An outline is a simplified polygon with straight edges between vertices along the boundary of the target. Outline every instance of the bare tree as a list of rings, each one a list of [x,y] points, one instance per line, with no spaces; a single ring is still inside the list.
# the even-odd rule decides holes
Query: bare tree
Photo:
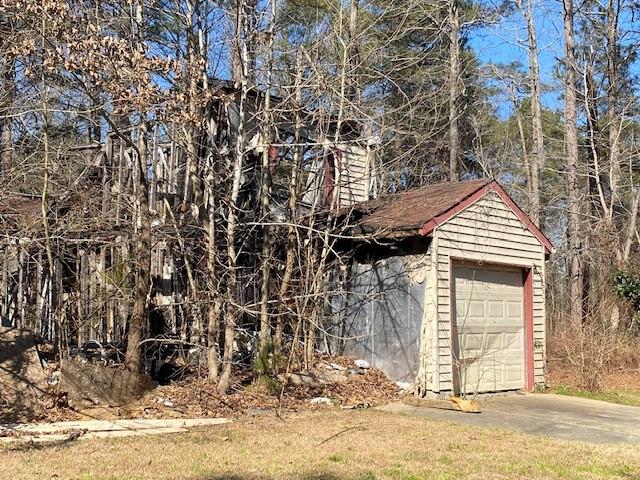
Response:
[[[532,140],[530,186],[531,203],[529,212],[532,220],[536,225],[540,224],[541,197],[540,190],[540,176],[545,164],[545,156],[541,100],[541,88],[537,34],[534,22],[534,15],[533,0],[526,0],[526,5],[523,5],[522,1],[518,0],[517,4],[526,22],[527,27],[529,70],[529,83],[531,99],[531,112]]]
[[[578,172],[579,156],[578,146],[577,115],[576,68],[574,30],[574,6],[572,0],[563,0],[565,56],[564,60],[565,76],[565,104],[564,108],[565,134],[565,148],[567,180],[568,228],[567,232],[569,255],[569,298],[570,308],[569,317],[572,324],[579,327],[582,323],[583,277],[580,249],[580,205],[581,199]]]
[[[247,29],[244,0],[238,0],[236,7],[236,26],[234,42],[234,47],[239,51],[240,65],[240,78],[235,82],[240,91],[240,95],[238,103],[238,125],[236,133],[232,177],[232,187],[228,201],[226,243],[227,241],[227,289],[224,340],[224,350],[221,375],[218,384],[218,390],[222,393],[226,393],[229,387],[232,370],[236,324],[240,310],[237,304],[238,294],[236,231],[238,215],[238,200],[245,155],[245,113],[248,85],[248,74],[249,62],[246,39],[248,34]]]
[[[449,156],[449,181],[453,182],[458,181],[459,177],[458,169],[459,155],[459,130],[458,121],[459,116],[458,105],[460,74],[460,56],[459,33],[460,27],[459,8],[456,0],[448,0],[448,7],[449,47]]]

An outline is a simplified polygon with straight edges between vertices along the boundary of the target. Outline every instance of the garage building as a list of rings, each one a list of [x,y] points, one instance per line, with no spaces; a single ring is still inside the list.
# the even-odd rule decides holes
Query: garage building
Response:
[[[550,242],[495,180],[482,179],[462,182],[433,185],[362,203],[350,209],[349,217],[354,223],[351,261],[337,277],[332,302],[332,347],[339,353],[358,356],[384,371],[397,381],[411,383],[418,394],[424,396],[446,396],[456,393],[481,393],[533,389],[544,382],[545,350],[545,261],[553,248]]]

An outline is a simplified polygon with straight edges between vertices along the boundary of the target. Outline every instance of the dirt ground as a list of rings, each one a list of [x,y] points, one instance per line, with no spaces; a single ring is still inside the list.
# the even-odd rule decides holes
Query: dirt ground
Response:
[[[82,479],[86,480],[141,479],[187,479],[204,480],[227,479],[405,479],[493,479],[506,478],[553,479],[640,478],[640,450],[622,446],[594,445],[538,438],[496,429],[458,425],[430,419],[406,417],[374,410],[342,410],[336,407],[327,407],[321,411],[289,413],[280,418],[274,415],[246,415],[231,424],[173,435],[105,440],[84,440],[44,449],[0,450],[0,479]]]

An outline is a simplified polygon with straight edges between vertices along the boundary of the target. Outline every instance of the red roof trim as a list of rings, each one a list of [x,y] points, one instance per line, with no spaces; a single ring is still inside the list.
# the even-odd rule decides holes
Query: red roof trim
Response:
[[[457,204],[440,214],[434,217],[422,226],[419,231],[420,234],[425,236],[429,234],[437,227],[474,203],[485,195],[490,184],[481,187],[469,196],[463,199]]]
[[[425,236],[430,234],[437,227],[482,198],[491,191],[495,191],[505,204],[507,204],[514,213],[527,228],[540,242],[545,248],[546,253],[550,254],[553,248],[552,244],[549,240],[542,232],[530,219],[524,211],[520,208],[500,185],[494,180],[488,184],[481,187],[473,193],[448,210],[436,216],[422,226],[419,231],[420,234]]]
[[[493,181],[488,187],[491,187],[512,210],[527,227],[532,234],[536,237],[545,248],[547,254],[551,253],[553,249],[553,246],[548,238],[544,234],[531,220],[528,216],[515,202],[501,186],[497,182]]]

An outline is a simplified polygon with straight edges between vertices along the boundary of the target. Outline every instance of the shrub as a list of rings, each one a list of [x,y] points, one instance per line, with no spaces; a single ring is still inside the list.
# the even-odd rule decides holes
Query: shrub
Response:
[[[555,332],[549,340],[548,347],[548,352],[574,373],[576,387],[589,391],[599,391],[605,386],[608,374],[616,370],[637,369],[640,365],[640,342],[625,331],[611,329],[605,322],[588,321],[579,328],[566,328]]]

